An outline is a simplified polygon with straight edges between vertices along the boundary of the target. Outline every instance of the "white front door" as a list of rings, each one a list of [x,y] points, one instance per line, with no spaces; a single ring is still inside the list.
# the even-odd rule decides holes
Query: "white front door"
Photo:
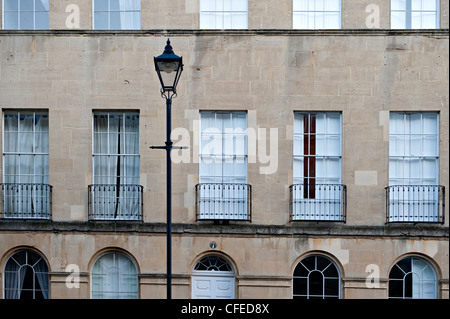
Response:
[[[235,283],[234,272],[222,271],[194,271],[192,275],[192,299],[235,299]]]

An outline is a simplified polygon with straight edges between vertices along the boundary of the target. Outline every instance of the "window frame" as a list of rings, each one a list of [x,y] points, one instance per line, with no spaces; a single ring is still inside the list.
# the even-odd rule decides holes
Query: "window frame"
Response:
[[[140,184],[140,112],[136,111],[93,111],[92,134],[92,178],[93,184],[106,184],[104,183],[97,183],[95,178],[110,178],[131,179],[136,179],[137,183],[130,183],[122,182],[119,184],[133,184],[137,185]],[[95,157],[120,157],[121,161],[128,158],[137,158],[139,162],[139,174],[137,175],[128,176],[124,171],[118,176],[117,174],[113,175],[100,175],[96,174],[96,162]],[[127,133],[137,135],[137,141],[136,141],[138,153],[111,153],[110,142],[110,134],[118,134],[120,141],[125,141],[125,136]],[[107,134],[107,153],[100,153],[96,152],[96,134]],[[108,118],[107,132],[96,132],[95,123],[95,117],[98,115],[106,115]],[[138,124],[137,131],[131,133],[126,131],[126,115],[138,115]],[[121,127],[125,131],[117,132],[110,132],[110,115],[121,116]],[[110,161],[108,161],[108,167],[107,171],[110,172]],[[124,138],[119,137],[123,134]]]
[[[246,111],[200,111],[200,130],[199,143],[200,147],[199,154],[199,179],[200,183],[232,183],[247,184],[248,180],[248,115]],[[219,118],[220,123],[221,122],[220,134],[221,154],[205,154],[202,140],[204,136],[210,136],[215,135],[217,139],[217,134],[214,130],[218,128],[209,126],[203,131],[202,124],[203,121],[202,114],[210,113],[214,115],[214,121],[218,120],[218,116],[231,115],[231,123],[233,120],[233,114],[240,115],[245,115],[245,122],[246,126],[242,133],[236,132],[237,127],[232,127],[230,128],[224,127],[224,118]],[[219,162],[221,167],[221,175],[206,175],[202,176],[202,170],[201,166],[206,164],[205,160],[213,162],[212,164]],[[230,164],[231,160],[233,165],[242,163],[245,168],[245,175],[226,175],[224,172],[224,164]],[[243,139],[243,154],[237,154],[236,152],[234,138],[240,135]],[[227,140],[231,137],[233,140],[233,154],[226,154]],[[241,179],[243,180],[238,182],[224,181],[224,179]],[[226,131],[231,129],[233,130],[231,134]],[[215,179],[220,177],[220,181]],[[212,141],[216,144],[217,140]],[[209,180],[203,180],[204,178]]]
[[[115,10],[111,10],[111,0],[107,0],[108,4],[108,9],[106,10],[96,10],[95,7],[96,7],[95,2],[98,0],[92,0],[92,29],[95,30],[141,30],[142,26],[141,13],[142,8],[141,3],[141,1],[139,1],[139,9],[133,9]],[[112,28],[111,25],[111,13],[119,13],[120,15],[128,13],[138,13],[139,19],[138,25],[137,25],[132,28],[125,28],[121,27],[120,29]],[[96,13],[100,13],[99,12],[108,14],[107,15],[107,27],[105,28],[96,28]],[[122,1],[124,0],[120,0],[118,1]]]
[[[440,123],[440,116],[439,112],[397,112],[390,112],[389,135],[389,153],[388,151],[389,167],[388,182],[389,186],[402,185],[439,185],[440,147],[439,149]],[[435,137],[435,147],[436,155],[428,155],[424,154],[416,155],[411,155],[411,146],[409,146],[410,154],[396,155],[391,155],[391,148],[393,143],[390,139],[398,136],[405,136],[404,142],[406,146],[407,142],[411,145],[413,142],[412,137],[417,136],[421,139],[422,149],[421,147],[422,153],[424,148],[424,137],[431,136]],[[404,182],[394,183],[390,181],[395,179],[391,177],[392,169],[391,165],[391,159],[401,162],[401,163],[416,160],[421,161],[421,176],[417,178],[411,177],[411,166],[409,170],[409,177],[398,177],[394,180],[401,180]],[[404,128],[408,124],[410,125],[409,129],[409,133],[404,130],[403,133],[394,134],[392,128],[391,118],[394,114],[403,115]],[[435,176],[433,183],[429,184],[424,182],[428,179],[423,176],[423,162],[426,160],[434,160],[435,162],[434,176]],[[435,122],[437,126],[435,129],[436,134],[431,134],[423,133],[424,121],[424,114],[432,114],[436,115]],[[419,115],[421,116],[420,122],[421,134],[416,134],[412,133],[412,116]],[[419,183],[411,182],[416,179]],[[409,140],[405,138],[409,136]]]
[[[14,183],[21,183],[20,178],[22,176],[26,176],[30,175],[32,179],[32,184],[36,184],[35,176],[39,176],[44,179],[44,184],[49,184],[49,114],[48,110],[7,110],[3,112],[2,149],[2,154],[3,166],[2,179],[4,183],[8,180],[5,168],[6,166],[5,156],[32,156],[34,157],[39,156],[43,156],[47,165],[45,165],[46,170],[46,174],[36,174],[36,162],[33,158],[33,171],[31,174],[20,174],[21,165],[19,165],[19,174],[12,174],[12,176],[19,176],[19,181]],[[20,134],[32,134],[32,152],[25,152],[18,150],[14,152],[5,151],[5,133],[16,133],[18,140]],[[36,131],[35,124],[32,131],[20,131],[20,118],[21,114],[29,115],[33,114],[33,123],[36,123],[36,114],[47,115],[47,131]],[[47,133],[47,152],[35,152],[37,147],[36,142],[36,134],[43,134]],[[5,118],[7,114],[17,114],[17,131],[6,131]]]
[[[343,146],[342,127],[342,112],[308,112],[298,111],[294,112],[293,141],[293,166],[296,160],[300,160],[303,161],[303,173],[296,178],[294,166],[293,169],[293,183],[296,184],[296,179],[301,179],[301,183],[304,183],[304,180],[315,180],[316,184],[322,184],[324,183],[317,183],[317,179],[328,180],[337,178],[335,177],[327,175],[323,177],[317,177],[317,166],[310,163],[307,168],[305,167],[306,159],[310,162],[316,162],[318,158],[323,160],[332,159],[338,160],[338,165],[340,170],[338,180],[339,181],[331,183],[327,182],[325,184],[342,184],[342,150]],[[317,132],[317,128],[313,133],[308,127],[308,131],[303,131],[295,132],[296,125],[295,124],[297,116],[307,116],[310,122],[312,116],[323,115],[325,116],[324,120],[326,121],[328,116],[339,115],[339,155],[328,155],[329,151],[325,154],[317,154],[317,136],[322,136],[326,137],[335,135],[335,133],[331,133],[327,130],[324,132]],[[304,149],[301,154],[296,154],[296,136],[308,136],[308,154],[304,154]],[[303,149],[305,147],[305,138],[302,138]],[[311,146],[311,141],[314,140],[314,146]],[[307,176],[305,176],[305,168],[307,171]],[[314,155],[310,153],[314,151]],[[312,172],[315,176],[311,176]]]
[[[7,0],[3,0],[2,3],[2,29],[7,30],[49,30],[49,20],[50,22],[49,11],[51,10],[36,10],[36,1],[39,1],[37,0],[33,0],[33,10],[21,10],[20,7],[21,1],[17,0],[13,1],[17,1],[17,5],[18,7],[17,11],[15,10],[6,10],[6,1],[9,1]],[[21,28],[20,25],[21,17],[21,12],[32,12],[33,14],[33,29],[29,29]],[[7,12],[16,12],[17,14],[17,28],[11,29],[13,28],[5,28],[6,15]],[[47,13],[47,16],[46,25],[43,27],[36,28],[36,13]],[[47,1],[47,6],[49,9],[49,0],[45,0]]]
[[[327,0],[314,0],[314,9],[310,10],[311,9],[295,10],[296,5],[295,2],[304,1],[302,0],[293,0],[292,19],[292,28],[296,30],[315,30],[334,29],[338,29],[336,30],[342,29],[342,1],[338,0],[338,11],[334,10],[325,10],[326,4],[327,3],[323,2]],[[324,15],[327,13],[338,13],[338,25],[334,27],[330,27],[326,28],[324,23],[323,27],[317,27],[317,20],[319,13]],[[314,27],[308,27],[304,28],[297,26],[301,23],[296,21],[296,15],[300,13],[305,13],[309,14],[314,21]],[[322,1],[323,9],[321,10],[316,10],[317,2]],[[297,17],[299,21],[301,17]],[[308,21],[310,18],[308,16]],[[304,0],[307,1],[309,0]]]
[[[114,299],[139,299],[139,270],[137,264],[134,259],[128,254],[124,252],[117,250],[109,250],[99,255],[92,264],[90,276],[90,299],[110,299],[108,298],[94,298],[94,295],[97,293],[104,295],[106,293],[113,293],[119,296]],[[109,268],[111,273],[117,271],[117,276],[119,276],[119,280],[118,281],[120,286],[120,275],[124,275],[124,274],[120,272],[120,265],[116,265],[118,256],[124,258],[128,261],[134,266],[135,274],[129,274],[125,273],[125,277],[126,276],[131,276],[135,277],[136,291],[132,292],[127,292],[115,291],[111,292],[106,290],[96,291],[93,286],[95,276],[108,276],[108,273],[95,273],[94,270],[98,262],[107,255],[112,255],[114,264],[113,266]],[[123,294],[133,294],[135,298],[119,298]]]
[[[51,288],[49,274],[50,270],[49,265],[46,259],[42,254],[34,250],[28,249],[19,249],[9,256],[4,266],[4,270],[3,291],[3,298],[6,299],[6,290],[7,276],[12,271],[7,271],[6,268],[10,262],[15,262],[19,267],[18,272],[20,272],[23,267],[27,267],[31,268],[32,273],[33,277],[33,286],[32,291],[33,295],[33,299],[36,299],[36,291],[39,291],[44,299],[50,299],[50,290]],[[37,272],[35,268],[38,263],[43,262],[45,266],[45,270],[46,277],[48,288],[45,290],[41,285],[38,278],[37,280],[40,288],[39,290],[36,289],[36,280]],[[19,261],[14,258],[15,256],[17,259],[17,254],[25,253],[25,259],[24,263],[20,263]],[[29,254],[32,254],[39,258],[39,259],[32,264],[29,263]],[[24,289],[22,284],[22,288],[18,292],[19,298],[20,300],[20,295]],[[17,276],[17,279],[20,280],[20,276]],[[26,279],[24,277],[22,280]]]
[[[314,254],[309,254],[301,258],[295,265],[292,276],[292,295],[293,299],[299,298],[303,298],[310,299],[310,297],[320,298],[319,295],[310,296],[310,285],[311,283],[309,278],[312,272],[319,272],[322,276],[322,295],[321,299],[341,299],[342,282],[342,278],[341,271],[337,264],[334,260],[327,256],[323,254],[317,253],[312,253]],[[329,295],[325,294],[325,281],[328,280],[338,280],[337,295]],[[294,291],[296,290],[295,286],[296,284],[295,279],[306,279],[306,294],[295,294]],[[323,274],[330,266],[334,266],[337,273],[337,277],[327,277]],[[308,277],[295,275],[297,269],[301,264],[308,272]],[[310,270],[308,267],[303,264],[306,260],[314,257],[314,269]],[[324,261],[328,262],[328,265],[322,270],[318,270],[318,258],[320,258]],[[328,296],[330,298],[325,298]]]
[[[389,270],[388,279],[388,299],[422,299],[424,298],[414,298],[414,278],[419,278],[420,289],[418,294],[423,295],[424,286],[427,282],[431,282],[433,285],[433,299],[438,299],[438,288],[439,282],[438,277],[438,273],[435,267],[432,262],[427,259],[420,256],[410,255],[398,259]],[[428,266],[432,271],[434,278],[430,280],[426,280],[421,277],[424,277],[414,271],[414,261],[419,261],[426,265],[421,269],[421,274]],[[391,296],[393,287],[392,286],[396,281],[401,282],[402,288],[402,296]],[[407,289],[409,289],[406,285],[406,277],[411,274],[412,275],[411,284],[411,296],[406,296]],[[410,262],[411,268],[407,273],[406,271],[407,269],[402,268],[399,264],[405,262]],[[391,278],[396,274],[393,274],[398,268],[404,276],[401,278]],[[424,299],[430,299],[429,297]]]
[[[203,5],[202,4],[203,1],[212,1],[210,0],[200,0],[199,7],[199,29],[206,30],[213,30],[211,29],[220,30],[231,29],[244,30],[248,30],[248,11],[249,13],[248,4],[248,0],[246,2],[246,11],[238,10],[233,10],[232,5],[233,0],[229,0],[231,3],[231,10],[202,10]],[[226,14],[230,14],[231,24],[233,24],[233,15],[240,14],[245,14],[246,22],[245,26],[238,26],[232,25],[228,28],[225,28],[225,23],[224,19]],[[211,28],[204,25],[207,22],[202,22],[206,18],[202,18],[205,14],[209,14],[214,15],[214,19],[216,27]],[[217,27],[217,19],[221,18],[222,19],[221,26],[223,27]],[[228,0],[217,0],[221,2],[223,9],[224,7],[224,1]]]
[[[390,0],[390,9],[391,7],[390,13],[391,17],[390,18],[390,23],[391,29],[399,29],[397,30],[405,29],[440,29],[440,0],[436,0],[436,10],[412,10],[412,0],[405,0],[405,6],[404,10],[402,9],[393,9],[393,2],[397,0]],[[412,28],[412,15],[415,13],[419,13],[421,18],[422,19],[424,13],[435,13],[436,25],[432,27],[423,28],[423,19],[421,21],[422,26],[419,28],[418,27]],[[393,28],[393,12],[398,13],[404,13],[405,17],[404,18],[404,27]],[[432,1],[430,0],[420,0],[423,1]]]

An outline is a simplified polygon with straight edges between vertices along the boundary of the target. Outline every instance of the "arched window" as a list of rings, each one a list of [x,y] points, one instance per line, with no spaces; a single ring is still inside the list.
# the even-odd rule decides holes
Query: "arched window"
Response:
[[[106,253],[99,257],[94,264],[92,271],[91,290],[91,296],[95,299],[138,299],[138,275],[136,266],[132,260],[129,257],[122,253],[114,251]]]
[[[437,279],[435,270],[430,263],[421,258],[413,257],[407,257],[396,263],[392,268],[389,274],[389,299],[435,299],[437,296]]]
[[[339,271],[335,264],[328,258],[320,255],[313,255],[305,258],[299,262],[294,271],[293,280],[293,298],[321,299],[340,298],[340,278]]]
[[[235,296],[235,274],[231,265],[222,257],[215,255],[209,255],[204,257],[196,264],[192,273],[192,299],[233,299]]]
[[[9,258],[5,266],[5,282],[4,287],[5,295],[5,299],[49,299],[49,284],[48,265],[41,255],[31,250],[22,250],[17,252]]]

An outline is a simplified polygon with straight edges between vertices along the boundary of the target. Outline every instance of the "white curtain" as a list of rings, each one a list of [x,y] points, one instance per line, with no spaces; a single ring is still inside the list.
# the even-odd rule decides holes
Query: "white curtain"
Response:
[[[139,136],[139,113],[98,113],[94,115],[94,143],[93,147],[94,155],[93,159],[94,163],[94,174],[93,178],[94,186],[94,214],[107,219],[138,219],[140,210],[140,191],[139,187],[140,179]]]
[[[4,190],[4,209],[7,217],[47,218],[50,209],[48,184],[49,180],[48,154],[49,150],[48,121],[48,112],[17,112],[11,111],[4,114],[4,122],[4,183],[10,184]]]

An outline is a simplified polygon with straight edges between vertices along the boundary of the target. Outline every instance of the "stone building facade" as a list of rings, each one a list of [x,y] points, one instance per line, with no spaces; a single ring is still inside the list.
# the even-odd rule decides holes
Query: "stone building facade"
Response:
[[[406,297],[449,298],[448,213],[449,165],[449,98],[448,1],[438,1],[438,27],[431,29],[391,29],[391,0],[339,0],[339,29],[293,30],[294,0],[248,0],[246,29],[215,30],[200,28],[201,0],[140,1],[140,30],[94,30],[92,0],[49,0],[47,30],[5,30],[5,0],[1,8],[0,53],[0,98],[2,143],[0,229],[0,298],[34,297],[55,298],[166,298],[166,169],[164,152],[148,149],[165,141],[165,106],[152,58],[162,53],[169,37],[175,53],[183,57],[184,68],[172,108],[173,141],[189,148],[172,152],[173,282],[173,297],[282,298],[305,297],[372,298]],[[67,16],[79,13],[79,24],[76,28]],[[368,15],[379,13],[375,18],[376,28],[367,23]],[[398,291],[398,283],[412,286],[408,291]],[[217,130],[204,130],[208,122]]]

